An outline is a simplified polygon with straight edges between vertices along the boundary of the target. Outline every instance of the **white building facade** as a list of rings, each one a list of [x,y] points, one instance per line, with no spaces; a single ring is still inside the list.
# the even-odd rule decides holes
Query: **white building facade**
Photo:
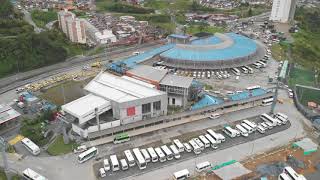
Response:
[[[295,18],[294,17],[296,6],[296,0],[273,0],[272,10],[271,13],[270,20],[276,22],[286,23],[291,21]]]

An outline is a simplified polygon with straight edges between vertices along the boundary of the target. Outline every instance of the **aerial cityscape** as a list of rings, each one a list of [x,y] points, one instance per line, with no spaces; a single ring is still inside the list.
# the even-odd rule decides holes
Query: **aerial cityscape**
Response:
[[[320,135],[320,0],[0,0],[0,180],[184,180],[320,180],[320,154],[318,150]]]

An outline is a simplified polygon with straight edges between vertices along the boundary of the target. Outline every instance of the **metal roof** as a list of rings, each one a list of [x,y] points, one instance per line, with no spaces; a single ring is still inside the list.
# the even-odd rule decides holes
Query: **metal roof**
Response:
[[[176,76],[178,75],[167,74],[169,75],[167,75],[161,80],[160,85],[174,86],[176,87],[189,88],[191,86],[193,79],[192,77]]]
[[[108,100],[114,101],[119,103],[124,102],[135,100],[137,99],[151,97],[165,94],[165,93],[155,89],[147,87],[131,80],[110,74],[106,72],[101,72],[103,73],[98,74],[84,89],[92,93],[102,97]]]
[[[169,37],[173,38],[186,39],[187,39],[191,36],[179,34],[172,34],[170,35],[169,36]]]
[[[98,96],[92,94],[88,94],[88,95],[82,97],[66,104],[62,106],[62,110],[63,110],[72,115],[76,117],[81,117],[95,110],[95,108],[99,108],[107,106],[110,106],[110,102]]]
[[[6,105],[1,105],[0,103],[0,124],[4,123],[15,118],[19,117],[21,114],[15,110],[11,107]]]
[[[139,65],[132,69],[127,72],[136,76],[141,77],[146,79],[155,81],[160,82],[164,77],[167,73],[169,71],[165,70],[162,70],[154,68],[150,66],[144,65]]]

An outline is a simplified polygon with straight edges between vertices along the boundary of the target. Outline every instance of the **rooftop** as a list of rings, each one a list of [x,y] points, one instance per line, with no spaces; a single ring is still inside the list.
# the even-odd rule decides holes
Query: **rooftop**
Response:
[[[188,35],[176,34],[173,34],[169,35],[169,37],[183,39],[187,39],[190,37]]]
[[[125,78],[113,75],[106,72],[101,72],[103,73],[98,74],[84,89],[92,93],[102,97],[108,100],[114,101],[120,103],[135,100],[142,98],[144,98],[156,96],[165,94],[166,93],[160,91],[140,84],[132,80]]]
[[[1,105],[0,103],[0,124],[4,123],[15,118],[19,117],[21,114],[9,106],[5,105]]]
[[[163,85],[179,87],[185,88],[189,88],[191,86],[193,79],[192,77],[176,76],[178,75],[167,74],[169,75],[167,75],[161,80],[160,84]]]
[[[127,73],[130,74],[140,77],[150,80],[159,82],[164,78],[167,73],[167,70],[164,70],[156,69],[150,66],[144,65],[139,65],[134,68],[128,71]]]
[[[110,104],[110,102],[98,96],[96,96],[92,94],[87,94],[89,95],[84,96],[69,103],[62,106],[62,109],[70,114],[75,116],[76,117],[80,117],[86,114],[95,110],[95,108],[97,108],[103,106],[109,106]]]

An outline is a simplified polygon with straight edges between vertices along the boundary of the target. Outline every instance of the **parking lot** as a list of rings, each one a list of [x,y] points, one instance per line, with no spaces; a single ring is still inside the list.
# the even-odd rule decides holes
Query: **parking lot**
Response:
[[[224,133],[220,130],[215,131],[221,133],[226,137],[226,141],[225,142],[218,145],[218,149],[216,150],[215,150],[210,147],[203,150],[201,154],[196,156],[193,152],[188,153],[186,152],[181,153],[181,158],[177,160],[167,161],[162,163],[158,162],[154,163],[148,163],[147,168],[143,170],[139,170],[137,166],[131,167],[128,170],[124,171],[120,170],[116,172],[109,171],[104,179],[118,179],[125,178],[125,177],[137,175],[149,172],[159,168],[167,166],[172,165],[175,163],[203,156],[203,155],[215,152],[224,149],[241,144],[255,140],[281,131],[285,130],[289,128],[291,124],[289,121],[286,125],[277,126],[272,129],[267,130],[264,134],[262,134],[258,132],[257,131],[251,134],[247,137],[239,136],[241,137],[231,138]],[[101,162],[94,164],[94,172],[97,178],[101,176],[98,173],[98,169],[102,167],[103,167],[102,162]],[[249,119],[250,120],[259,123],[263,121],[258,117],[254,117]],[[117,153],[118,160],[124,158],[124,155],[122,151],[121,153]],[[206,134],[205,128],[201,134]],[[235,122],[234,125],[229,124],[233,127],[238,122]],[[213,163],[213,165],[217,165],[214,162]],[[195,138],[198,134],[194,136]],[[252,146],[254,147],[254,143]]]

